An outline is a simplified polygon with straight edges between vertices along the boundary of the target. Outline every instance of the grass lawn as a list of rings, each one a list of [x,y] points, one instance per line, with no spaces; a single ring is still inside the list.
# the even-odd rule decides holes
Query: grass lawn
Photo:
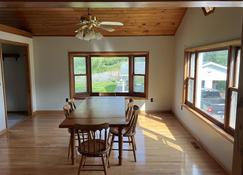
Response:
[[[116,82],[112,81],[107,81],[105,82],[96,82],[92,83],[92,91],[95,92],[103,92],[101,93],[110,92],[115,92],[117,84],[116,86]],[[76,83],[75,90],[77,92],[85,92],[86,90],[85,86],[83,85],[85,84],[79,83],[77,85]]]

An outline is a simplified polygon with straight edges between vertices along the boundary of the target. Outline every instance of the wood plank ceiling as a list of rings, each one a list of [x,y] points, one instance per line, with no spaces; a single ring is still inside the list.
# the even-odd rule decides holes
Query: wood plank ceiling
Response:
[[[102,31],[105,36],[151,36],[174,35],[181,22],[182,19],[186,11],[186,8],[106,8],[108,9],[103,8],[101,9],[90,9],[91,15],[95,15],[99,20],[104,21],[119,21],[124,23],[123,27],[116,28],[116,31],[111,33]],[[14,27],[30,32],[35,36],[73,36],[76,34],[74,32],[81,16],[87,16],[87,9],[82,8],[0,8],[0,24],[8,25]]]

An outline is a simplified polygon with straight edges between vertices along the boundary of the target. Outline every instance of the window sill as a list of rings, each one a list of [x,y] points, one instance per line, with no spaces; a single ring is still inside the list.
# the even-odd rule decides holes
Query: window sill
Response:
[[[199,113],[196,111],[192,109],[192,108],[185,104],[183,104],[182,107],[186,109],[195,115],[200,119],[203,121],[209,126],[222,136],[226,139],[232,143],[234,143],[234,137],[229,134],[223,130],[218,126],[216,125],[212,122],[207,119]]]
[[[124,97],[126,100],[131,98],[135,100],[139,100],[144,101],[142,100],[147,100],[149,99],[145,97],[141,97],[129,96],[121,96],[119,97]],[[93,96],[88,96],[84,97],[73,97],[78,100],[83,100],[89,97],[95,97]],[[109,96],[112,97],[118,97],[116,96]]]
[[[131,98],[135,100],[147,100],[147,98],[146,97],[142,97],[130,96],[124,96],[126,100],[127,99]]]

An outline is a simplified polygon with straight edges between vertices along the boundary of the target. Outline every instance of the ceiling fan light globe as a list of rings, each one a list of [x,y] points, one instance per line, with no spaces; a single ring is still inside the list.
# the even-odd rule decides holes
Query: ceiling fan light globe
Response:
[[[103,38],[103,35],[101,33],[97,32],[96,32],[95,36],[96,34],[96,39],[99,40]]]
[[[84,39],[84,35],[83,31],[79,31],[76,35],[76,38],[84,40],[82,39]]]
[[[89,41],[91,39],[90,34],[88,31],[84,36],[84,40]]]

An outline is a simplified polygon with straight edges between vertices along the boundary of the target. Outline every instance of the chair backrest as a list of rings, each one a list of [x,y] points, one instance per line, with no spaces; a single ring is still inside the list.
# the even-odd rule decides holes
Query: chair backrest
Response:
[[[66,118],[68,118],[71,112],[71,106],[69,104],[65,104],[63,107],[63,110]]]
[[[66,101],[71,107],[71,111],[74,111],[76,109],[75,100],[74,98],[69,99],[67,98],[66,97]]]
[[[125,114],[127,122],[128,121],[129,121],[132,115],[133,107],[134,103],[133,105],[133,99],[130,98],[128,103],[127,106],[126,113]]]
[[[134,105],[132,110],[132,114],[130,120],[128,124],[128,126],[125,133],[123,134],[127,135],[131,135],[135,134],[136,130],[137,121],[138,119],[139,107],[136,105]]]
[[[99,153],[108,149],[108,134],[109,124],[107,123],[103,123],[105,124],[91,125],[75,125],[75,127],[77,131],[79,146],[79,151],[82,155],[82,153],[89,154],[99,154]],[[88,138],[86,137],[85,139],[85,134],[87,134],[88,132]]]

